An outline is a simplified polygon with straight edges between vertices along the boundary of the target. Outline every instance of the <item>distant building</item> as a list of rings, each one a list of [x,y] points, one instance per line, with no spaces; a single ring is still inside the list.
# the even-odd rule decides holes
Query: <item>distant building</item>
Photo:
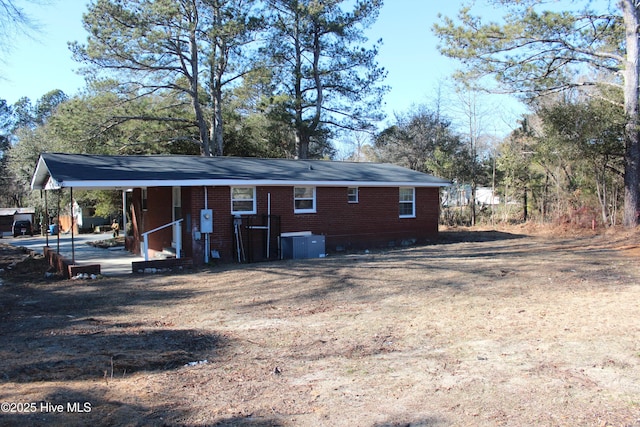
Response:
[[[472,192],[471,185],[467,184],[454,184],[444,187],[442,191],[442,206],[446,207],[467,206],[471,203]],[[476,187],[476,198],[475,203],[482,206],[497,205],[500,203],[500,199],[490,187]]]
[[[2,236],[12,234],[12,226],[14,221],[21,220],[27,220],[31,221],[33,227],[36,228],[39,224],[34,223],[35,212],[35,208],[0,208],[0,231],[2,234]]]
[[[476,204],[483,205],[500,205],[500,197],[495,194],[492,188],[486,187],[478,187],[476,190]]]

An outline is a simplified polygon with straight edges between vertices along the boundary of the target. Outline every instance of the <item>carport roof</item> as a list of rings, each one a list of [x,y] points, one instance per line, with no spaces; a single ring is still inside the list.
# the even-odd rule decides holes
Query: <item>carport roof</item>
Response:
[[[82,188],[89,189],[118,189],[169,186],[212,186],[267,185],[358,186],[381,186],[439,187],[449,185],[449,181],[395,165],[383,163],[364,163],[317,160],[270,159],[252,158],[186,156],[178,155],[121,156],[49,153],[42,153],[39,159],[31,183],[32,189]]]
[[[18,214],[35,214],[35,208],[31,207],[29,208],[0,208],[0,216],[12,216]]]

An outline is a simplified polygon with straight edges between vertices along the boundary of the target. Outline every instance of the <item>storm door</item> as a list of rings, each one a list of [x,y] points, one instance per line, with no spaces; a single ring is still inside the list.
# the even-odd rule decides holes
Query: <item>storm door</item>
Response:
[[[176,221],[182,218],[181,199],[181,187],[173,187],[172,192],[172,221]],[[182,238],[181,229],[181,223],[178,224],[174,223],[172,228],[173,232],[172,237],[172,247],[176,248],[178,244],[177,242],[181,242],[181,236]]]

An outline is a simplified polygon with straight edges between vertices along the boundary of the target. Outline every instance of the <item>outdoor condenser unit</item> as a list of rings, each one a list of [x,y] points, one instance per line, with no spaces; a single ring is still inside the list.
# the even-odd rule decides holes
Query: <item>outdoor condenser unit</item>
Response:
[[[285,236],[287,235],[281,237],[281,254],[283,259],[321,258],[325,256],[325,237],[322,235],[305,235]]]

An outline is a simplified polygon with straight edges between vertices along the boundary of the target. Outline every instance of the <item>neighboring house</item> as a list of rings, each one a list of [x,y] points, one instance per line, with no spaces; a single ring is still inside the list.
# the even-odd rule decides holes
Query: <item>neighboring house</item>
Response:
[[[467,206],[471,203],[472,191],[471,185],[467,184],[453,184],[443,188],[441,202],[444,207]],[[493,190],[489,187],[476,187],[476,205],[500,205],[500,200],[499,196],[495,195]]]
[[[34,220],[35,212],[35,208],[0,208],[0,236],[12,234],[12,226],[14,221],[21,220],[29,220],[34,228],[39,224],[35,224]]]
[[[192,258],[195,264],[201,264],[211,259],[250,261],[279,258],[280,238],[298,234],[322,236],[327,251],[384,247],[422,242],[438,236],[439,189],[450,182],[426,174],[389,164],[337,162],[332,161],[184,156],[112,156],[44,153],[40,157],[32,181],[32,189],[118,189],[123,191],[128,248],[137,253],[142,250],[146,232],[151,255],[176,247],[181,248],[180,255]]]
[[[500,197],[496,195],[493,189],[489,187],[478,187],[476,190],[476,204],[485,206],[498,205],[500,204]]]
[[[461,206],[465,206],[469,205],[471,198],[471,186],[467,184],[462,184],[452,183],[442,189],[441,202],[442,206],[447,207]]]

